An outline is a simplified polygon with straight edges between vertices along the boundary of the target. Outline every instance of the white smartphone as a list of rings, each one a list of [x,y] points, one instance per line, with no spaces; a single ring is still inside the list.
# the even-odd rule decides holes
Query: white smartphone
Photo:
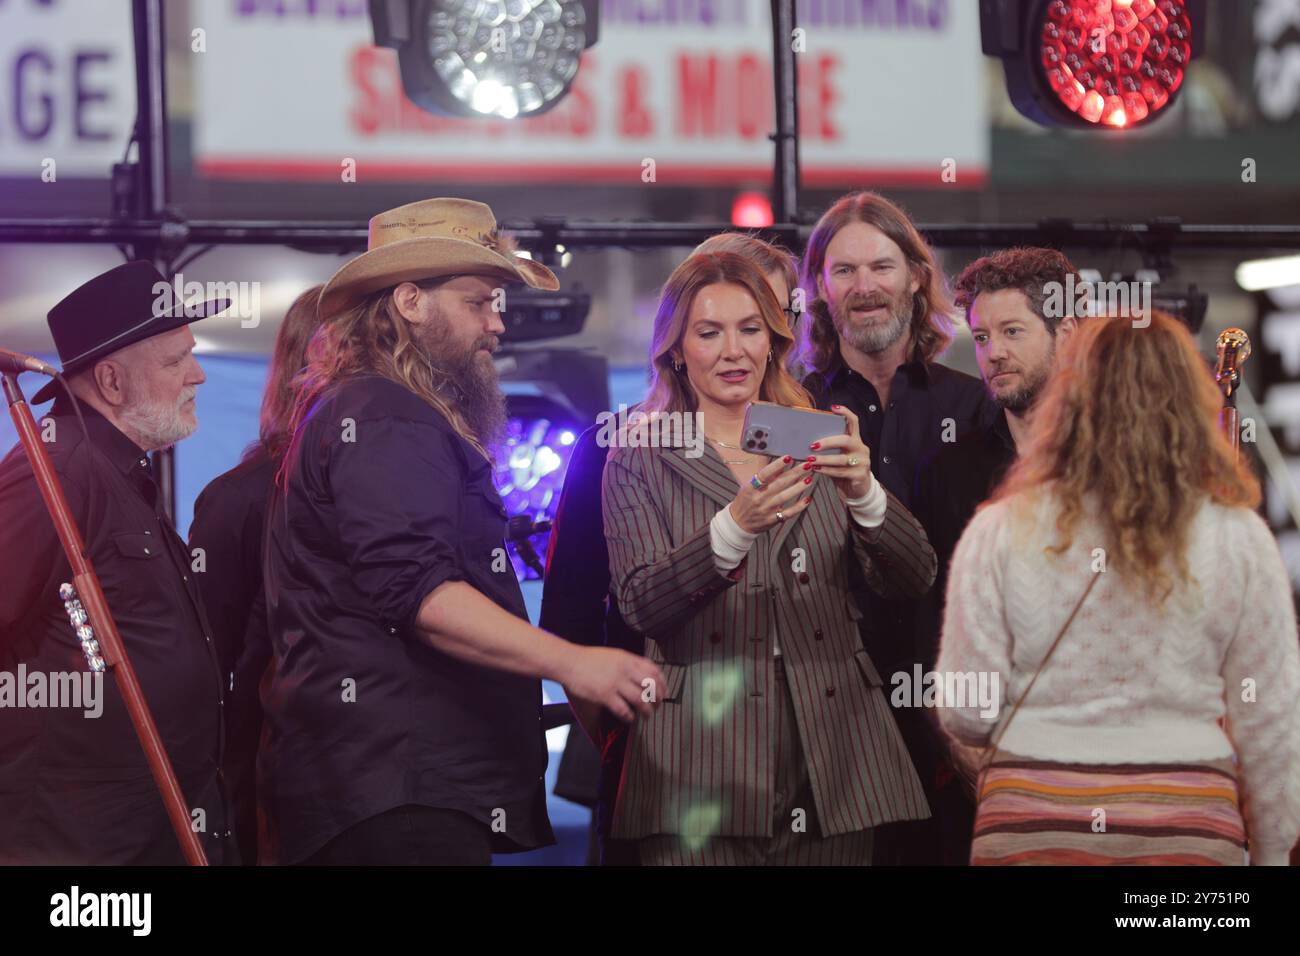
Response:
[[[796,459],[805,459],[813,454],[810,444],[826,438],[847,433],[849,425],[845,416],[832,412],[790,407],[762,401],[751,403],[747,410],[741,441],[742,450],[774,457],[790,456]]]

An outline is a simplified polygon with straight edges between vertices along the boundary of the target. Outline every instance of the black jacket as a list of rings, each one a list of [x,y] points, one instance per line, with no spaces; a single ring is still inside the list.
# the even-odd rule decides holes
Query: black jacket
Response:
[[[584,432],[575,442],[556,513],[548,551],[539,626],[570,641],[589,646],[611,646],[639,654],[644,652],[644,640],[625,624],[610,593],[610,569],[601,505],[603,471],[609,449],[596,441],[602,427],[596,424]],[[555,786],[556,795],[595,808],[597,830],[607,862],[615,862],[608,837],[627,742],[628,726],[609,716],[604,740],[599,751],[579,726],[572,725]]]
[[[244,865],[257,862],[256,759],[262,727],[259,687],[271,659],[262,571],[263,529],[276,466],[260,447],[243,462],[211,481],[196,499],[188,544],[197,561],[201,554],[203,571],[196,576],[212,628],[226,688],[224,775],[230,799],[231,820]]]
[[[892,381],[888,407],[882,409],[876,390],[869,381],[840,362],[823,374],[810,374],[803,383],[812,393],[819,407],[826,408],[833,403],[847,406],[859,419],[861,435],[871,452],[872,472],[880,483],[909,509],[913,507],[915,477],[919,466],[960,435],[983,427],[999,412],[979,379],[939,364],[913,360],[899,366]],[[862,625],[864,644],[887,683],[897,669],[909,670],[915,656],[914,636],[917,601],[888,601],[872,593],[859,576],[852,586],[864,614]]]
[[[83,407],[90,442],[62,398],[52,411],[53,439],[45,444],[183,792],[210,863],[228,861],[225,814],[218,778],[221,743],[222,678],[187,550],[165,514],[146,454],[125,435],[90,407]],[[83,864],[183,864],[183,857],[114,678],[103,675],[101,716],[89,718],[71,707],[18,708],[6,701],[0,678],[0,863]],[[12,681],[20,667],[28,674],[86,673],[88,666],[57,592],[61,583],[71,582],[71,572],[21,446],[14,447],[0,465],[0,554],[5,555],[5,583],[0,592],[0,669]]]

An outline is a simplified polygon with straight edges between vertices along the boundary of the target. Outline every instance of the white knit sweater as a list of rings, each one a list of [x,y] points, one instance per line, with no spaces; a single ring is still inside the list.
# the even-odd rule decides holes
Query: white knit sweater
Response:
[[[1275,540],[1258,514],[1205,502],[1188,536],[1188,566],[1196,585],[1181,586],[1158,608],[1144,588],[1129,589],[1116,570],[1104,572],[1001,741],[1000,748],[1022,756],[1069,762],[1110,763],[1184,762],[1237,755],[1253,863],[1283,864],[1300,833],[1300,645],[1290,584]],[[1089,580],[1105,545],[1099,523],[1087,516],[1078,523],[1071,548],[1058,557],[1044,551],[1054,540],[1057,505],[1047,494],[1023,495],[984,508],[969,524],[955,552],[950,572],[938,672],[998,672],[1003,699],[997,717],[981,718],[979,706],[941,708],[939,715],[945,730],[965,744],[983,746],[1022,694]]]

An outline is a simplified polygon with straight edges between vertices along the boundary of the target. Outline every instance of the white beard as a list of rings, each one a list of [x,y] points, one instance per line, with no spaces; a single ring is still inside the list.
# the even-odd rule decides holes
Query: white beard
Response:
[[[169,406],[155,401],[140,401],[126,405],[118,413],[123,425],[134,433],[147,452],[171,446],[192,434],[197,426],[187,422],[181,412],[181,407],[194,396],[194,389],[186,389],[175,405]]]

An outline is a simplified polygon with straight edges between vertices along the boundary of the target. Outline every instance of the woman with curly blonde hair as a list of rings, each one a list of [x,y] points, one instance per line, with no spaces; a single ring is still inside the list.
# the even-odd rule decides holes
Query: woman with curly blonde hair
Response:
[[[1154,311],[1148,325],[1123,317],[1092,319],[1075,335],[1037,413],[1027,448],[992,499],[972,520],[956,550],[947,596],[939,674],[973,673],[1003,690],[1000,708],[949,706],[939,712],[944,728],[961,744],[992,750],[979,783],[973,864],[1243,864],[1284,864],[1300,832],[1300,655],[1291,587],[1276,543],[1255,509],[1260,486],[1217,427],[1220,396],[1189,332],[1173,317]]]

